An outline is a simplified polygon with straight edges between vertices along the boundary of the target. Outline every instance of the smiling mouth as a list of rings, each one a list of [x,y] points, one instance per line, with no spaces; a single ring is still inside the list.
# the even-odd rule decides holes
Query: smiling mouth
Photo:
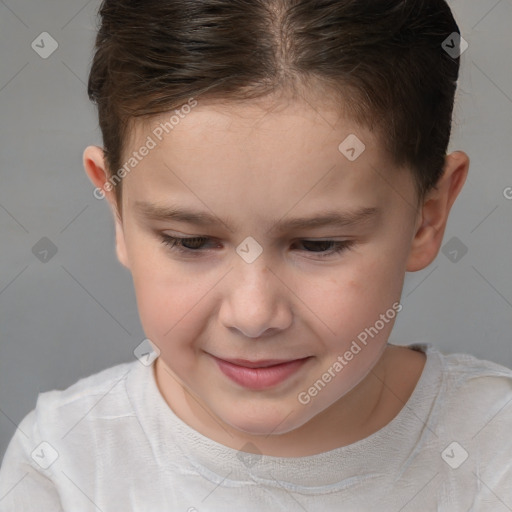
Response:
[[[289,360],[262,360],[254,361],[239,359],[223,359],[212,356],[222,373],[237,384],[243,387],[254,390],[260,390],[278,385],[286,380],[298,371],[312,356],[299,359]]]
[[[288,359],[270,359],[252,360],[240,359],[224,358],[213,356],[216,359],[235,365],[248,368],[265,368],[285,364],[303,360],[309,358],[309,356],[304,357],[300,358]]]

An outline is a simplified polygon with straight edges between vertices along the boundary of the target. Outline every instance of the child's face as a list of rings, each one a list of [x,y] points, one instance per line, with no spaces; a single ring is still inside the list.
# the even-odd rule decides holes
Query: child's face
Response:
[[[375,136],[331,110],[316,110],[303,101],[270,112],[253,104],[224,107],[199,104],[159,141],[156,136],[158,124],[169,120],[171,114],[152,120],[150,127],[139,124],[131,142],[129,154],[147,144],[149,134],[156,145],[123,180],[123,222],[118,227],[118,255],[132,273],[142,325],[148,338],[160,349],[161,363],[219,419],[241,431],[256,434],[283,433],[299,427],[342,397],[368,374],[382,355],[394,322],[417,221],[413,182],[409,172],[393,169]],[[216,359],[306,361],[284,370],[253,370],[244,382],[233,380],[222,371]],[[363,208],[375,208],[377,212],[353,224],[277,229],[296,218],[313,218],[329,211],[343,216]],[[204,225],[173,219],[154,219],[143,213],[152,206],[195,211],[216,218],[212,224]],[[208,241],[191,241],[188,246],[202,249],[182,254],[161,242],[163,235],[182,237],[209,237]],[[358,158],[351,162],[337,147],[352,133],[367,146]],[[352,242],[351,248],[335,254],[332,244],[304,242],[316,239]],[[224,364],[240,376],[244,370]]]

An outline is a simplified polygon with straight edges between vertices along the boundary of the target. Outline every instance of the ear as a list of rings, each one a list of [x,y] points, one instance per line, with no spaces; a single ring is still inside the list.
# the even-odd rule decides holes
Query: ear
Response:
[[[415,228],[415,232],[406,266],[406,271],[412,272],[420,270],[426,267],[435,259],[441,246],[450,210],[466,179],[469,167],[469,158],[463,151],[457,151],[446,156],[443,174],[434,188],[427,195],[418,216]]]
[[[130,268],[127,254],[123,227],[121,218],[119,214],[117,202],[112,184],[108,181],[109,177],[105,160],[103,148],[95,146],[89,146],[84,150],[83,157],[83,164],[87,175],[95,187],[94,196],[98,199],[106,198],[108,202],[114,217],[116,234],[116,251],[118,259],[126,268]]]

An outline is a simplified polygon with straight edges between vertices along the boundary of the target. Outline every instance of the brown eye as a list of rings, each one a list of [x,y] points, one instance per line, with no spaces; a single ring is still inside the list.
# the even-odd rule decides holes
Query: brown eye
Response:
[[[355,244],[354,240],[341,241],[329,240],[302,240],[301,243],[304,247],[311,247],[320,249],[318,250],[314,250],[306,249],[305,253],[306,252],[317,254],[321,257],[328,257],[349,249]]]
[[[161,235],[163,244],[168,246],[172,249],[174,249],[180,252],[184,252],[191,251],[189,252],[200,251],[202,248],[202,244],[209,239],[205,237],[196,237],[178,238],[163,234]]]

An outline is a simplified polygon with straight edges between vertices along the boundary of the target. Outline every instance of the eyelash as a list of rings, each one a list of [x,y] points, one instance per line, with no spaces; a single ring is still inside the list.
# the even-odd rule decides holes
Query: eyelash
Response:
[[[161,238],[162,243],[170,249],[186,256],[199,256],[203,249],[193,249],[187,248],[182,245],[183,241],[196,242],[206,241],[211,240],[207,237],[195,237],[181,238],[173,237],[162,233]],[[305,251],[313,254],[317,254],[320,258],[327,258],[348,250],[352,249],[355,242],[354,240],[343,241],[325,240],[301,240],[300,242],[312,244],[327,244],[334,245],[334,249],[327,251],[318,251]]]

